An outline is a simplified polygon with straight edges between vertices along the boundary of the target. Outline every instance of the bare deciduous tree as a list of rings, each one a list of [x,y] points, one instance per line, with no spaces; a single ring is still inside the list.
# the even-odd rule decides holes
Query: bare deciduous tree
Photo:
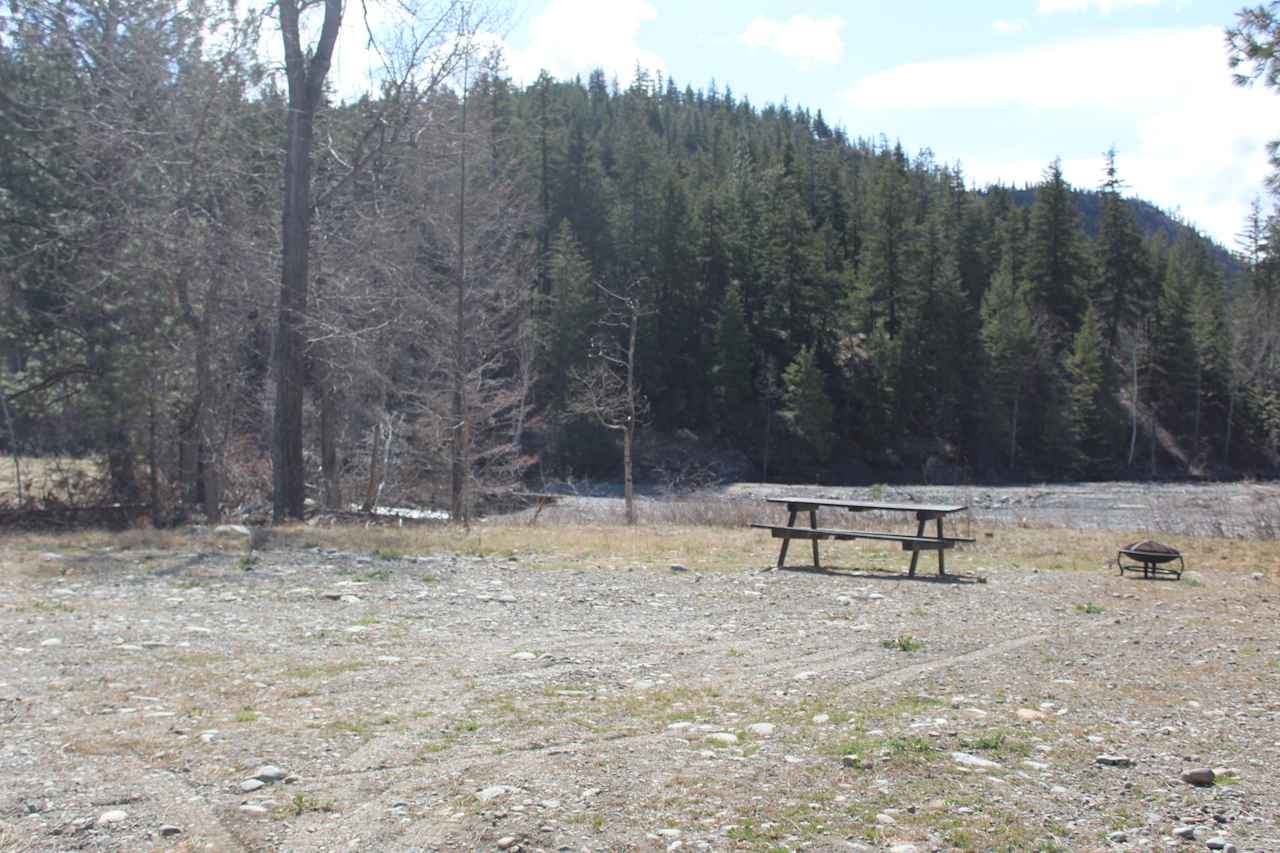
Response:
[[[596,363],[587,371],[573,371],[574,395],[569,407],[573,412],[591,417],[607,429],[622,432],[625,513],[628,525],[634,525],[636,520],[633,484],[633,449],[636,430],[647,414],[647,401],[639,389],[635,373],[639,320],[650,312],[643,309],[638,280],[633,280],[624,292],[615,291],[597,283],[597,288],[610,303],[601,321],[602,333],[593,340],[592,355]]]

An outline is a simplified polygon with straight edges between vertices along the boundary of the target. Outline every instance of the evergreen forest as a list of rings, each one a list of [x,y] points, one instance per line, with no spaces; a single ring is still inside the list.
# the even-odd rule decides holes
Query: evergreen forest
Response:
[[[1263,476],[1280,471],[1280,219],[1259,201],[1231,248],[1125,194],[1123,152],[1099,152],[1097,185],[1072,187],[1052,161],[1035,187],[972,186],[961,165],[790,103],[756,105],[725,83],[693,86],[637,69],[631,80],[541,78],[518,86],[465,38],[475,10],[449,3],[389,49],[381,94],[343,103],[326,86],[318,53],[299,53],[296,79],[264,64],[258,42],[281,34],[226,5],[162,0],[23,0],[0,20],[0,447],[11,457],[90,456],[101,460],[100,499],[147,503],[173,518],[197,508],[211,518],[282,489],[272,466],[301,465],[298,503],[275,503],[276,515],[298,515],[302,497],[331,509],[399,502],[448,507],[456,518],[547,480],[620,479],[634,439],[636,479],[679,486],[726,478],[835,484]],[[306,163],[294,149],[305,83],[317,92]],[[297,403],[298,418],[281,427],[277,408]],[[300,291],[287,288],[289,265],[303,269]],[[276,441],[296,441],[296,461]]]

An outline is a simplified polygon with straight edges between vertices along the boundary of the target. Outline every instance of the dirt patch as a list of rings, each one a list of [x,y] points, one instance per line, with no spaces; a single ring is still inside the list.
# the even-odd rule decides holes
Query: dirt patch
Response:
[[[881,569],[904,555],[877,549],[840,551],[835,572],[761,572],[772,559],[772,540],[760,535],[758,563],[684,571],[516,551],[503,558],[436,553],[355,553],[281,545],[251,557],[173,538],[157,549],[124,551],[0,548],[0,849],[433,850],[663,850],[882,849],[901,843],[924,849],[1199,849],[1218,836],[1244,850],[1280,850],[1274,768],[1280,765],[1280,585],[1273,570],[1200,568],[1181,582],[1150,582],[1107,571],[1009,567],[981,541],[959,565],[985,583],[908,581]],[[1217,784],[1198,788],[1179,779],[1183,770],[1217,767]],[[284,779],[254,783],[266,764],[282,769]],[[1119,766],[1098,764],[1103,754],[1128,759]]]

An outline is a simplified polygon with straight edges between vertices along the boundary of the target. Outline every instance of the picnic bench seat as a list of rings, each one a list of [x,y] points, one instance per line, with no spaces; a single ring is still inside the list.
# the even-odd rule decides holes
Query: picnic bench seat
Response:
[[[861,539],[895,541],[903,543],[903,550],[936,550],[940,548],[953,548],[958,543],[971,543],[977,540],[970,538],[949,536],[943,537],[922,536],[873,531],[867,531],[827,528],[791,527],[784,525],[773,525],[754,523],[750,527],[771,530],[774,538],[825,540],[852,540]]]
[[[945,575],[944,551],[962,543],[972,543],[974,538],[943,535],[943,516],[966,508],[961,506],[917,504],[904,504],[819,498],[784,497],[767,499],[768,503],[784,504],[789,512],[789,519],[785,525],[754,523],[750,527],[769,530],[774,538],[783,539],[776,567],[784,567],[790,539],[810,540],[812,544],[813,563],[816,568],[821,568],[817,541],[826,540],[850,540],[861,539],[900,542],[903,550],[913,553],[907,576],[914,576],[920,551],[936,551],[938,555],[939,575]],[[818,527],[817,510],[822,507],[830,507],[856,512],[878,511],[914,513],[918,523],[915,534],[910,534],[826,527]],[[810,526],[796,526],[797,516],[802,511],[808,511]],[[927,521],[936,522],[936,535],[931,536],[924,534]]]

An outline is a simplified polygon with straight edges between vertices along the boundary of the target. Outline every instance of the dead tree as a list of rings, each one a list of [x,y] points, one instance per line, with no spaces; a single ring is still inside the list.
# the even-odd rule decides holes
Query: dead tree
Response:
[[[638,387],[635,372],[635,362],[640,318],[650,313],[643,309],[638,280],[633,280],[625,292],[617,292],[597,283],[597,288],[608,301],[609,306],[599,323],[603,332],[593,339],[591,354],[595,362],[590,370],[573,372],[574,393],[569,410],[593,418],[606,429],[621,432],[623,439],[624,500],[627,524],[634,525],[636,520],[633,486],[633,449],[636,430],[647,414],[647,401]]]

